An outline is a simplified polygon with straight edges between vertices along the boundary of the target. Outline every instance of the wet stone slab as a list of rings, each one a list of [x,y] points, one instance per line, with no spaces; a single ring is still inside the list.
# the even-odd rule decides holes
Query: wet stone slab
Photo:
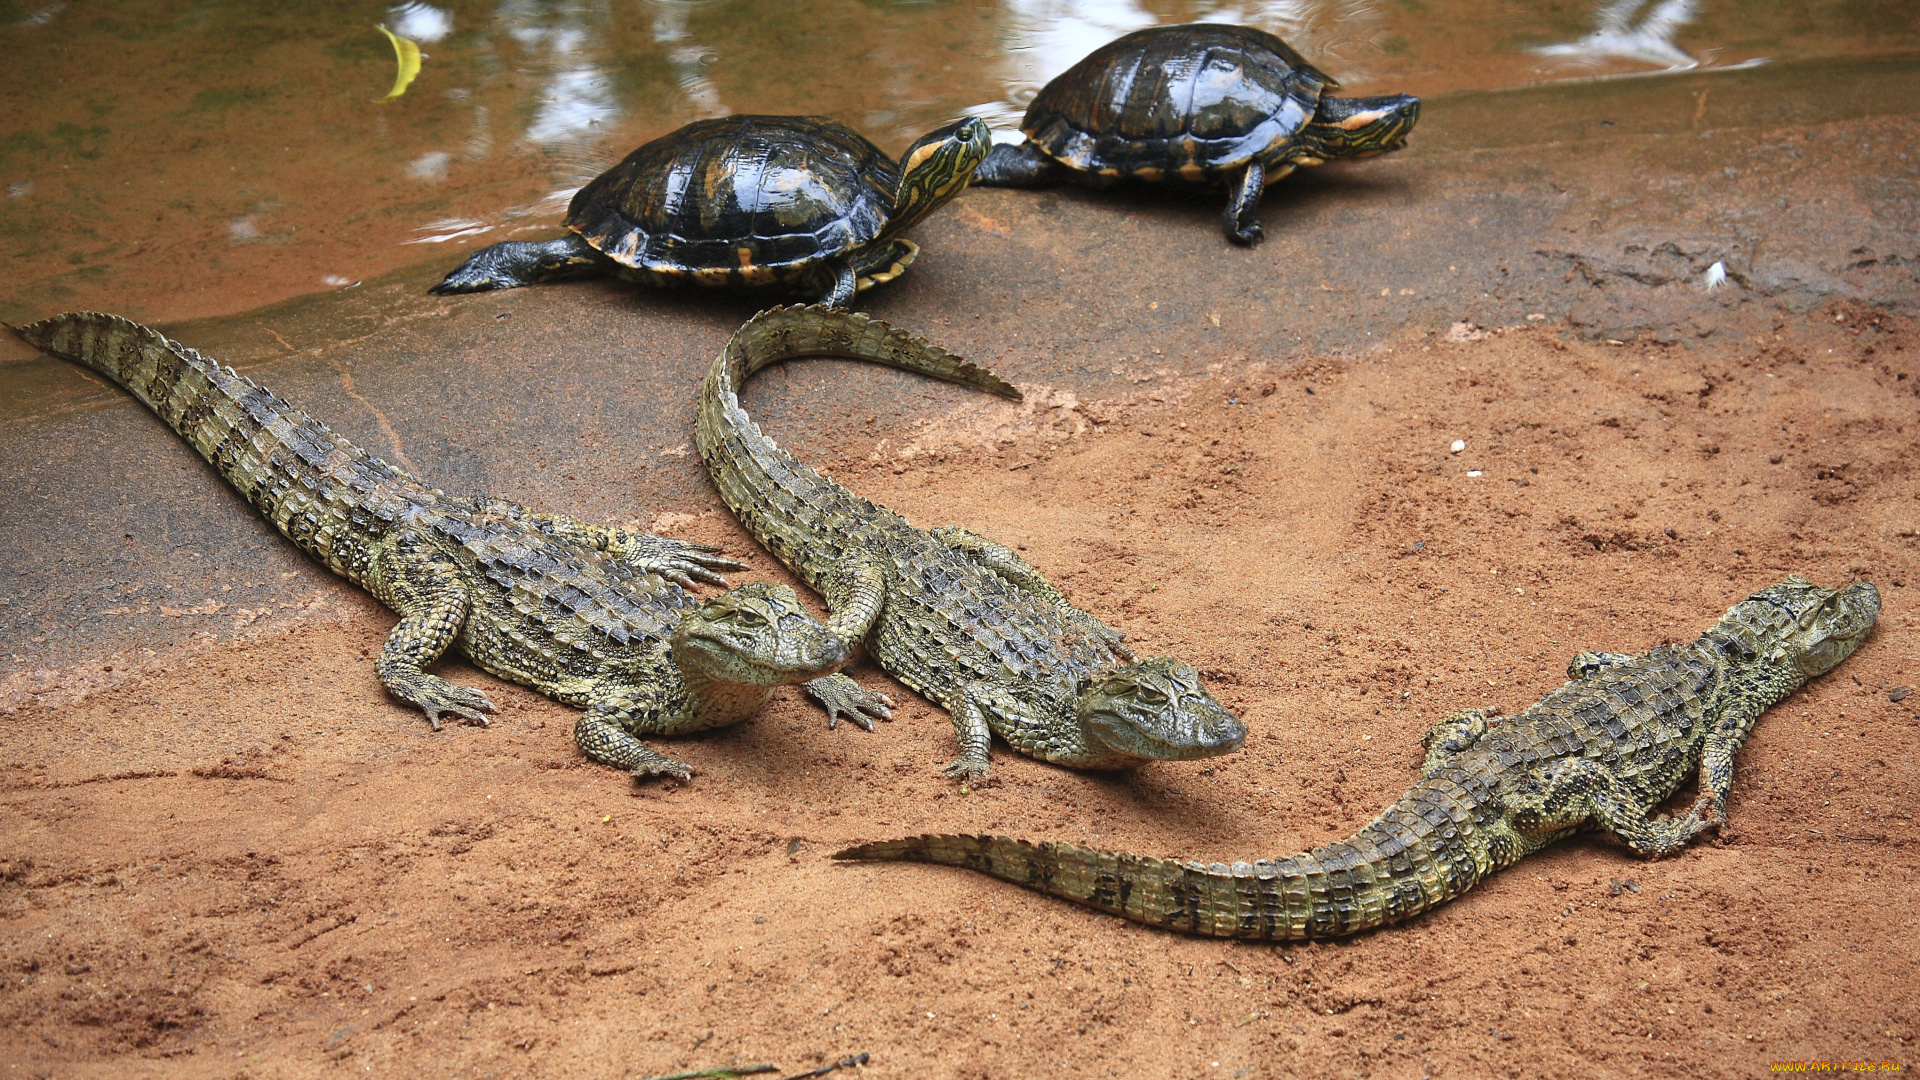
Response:
[[[1087,401],[1245,360],[1281,365],[1471,324],[1500,327],[1538,315],[1572,335],[1722,349],[1786,316],[1841,299],[1912,311],[1920,294],[1920,81],[1911,58],[1833,66],[1806,64],[1433,98],[1409,151],[1368,163],[1309,171],[1273,188],[1262,206],[1268,240],[1252,252],[1231,248],[1220,235],[1216,200],[1137,193],[971,191],[915,232],[926,251],[904,280],[863,298],[863,309],[992,366],[1013,381],[1064,389]],[[352,289],[227,319],[168,327],[177,338],[246,372],[362,444],[449,490],[485,490],[541,507],[617,524],[718,508],[691,447],[691,397],[726,335],[757,307],[751,300],[590,282],[447,300],[424,292],[451,264],[445,260]],[[0,487],[8,496],[0,522],[0,686],[22,687],[50,670],[132,651],[159,655],[205,634],[236,634],[350,591],[281,540],[145,409],[91,375],[10,341],[0,346]],[[786,367],[755,381],[747,405],[772,434],[808,459],[825,462],[970,402],[970,395],[893,372],[824,361]],[[1717,262],[1728,283],[1709,294],[1703,277]]]

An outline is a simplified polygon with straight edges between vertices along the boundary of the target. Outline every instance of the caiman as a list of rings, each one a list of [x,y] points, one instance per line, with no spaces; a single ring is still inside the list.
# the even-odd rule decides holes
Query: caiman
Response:
[[[1698,833],[1724,823],[1735,757],[1763,711],[1848,657],[1868,634],[1880,610],[1879,593],[1869,582],[1830,590],[1793,575],[1739,603],[1693,643],[1661,646],[1642,654],[1581,653],[1569,664],[1569,682],[1520,714],[1504,719],[1473,709],[1442,720],[1425,734],[1422,776],[1409,792],[1348,840],[1282,859],[1228,865],[1181,862],[994,836],[934,835],[864,844],[836,853],[840,859],[909,860],[965,867],[1138,922],[1208,936],[1261,940],[1320,939],[1394,924],[1461,895],[1487,876],[1558,840],[1592,828],[1611,833],[1641,857],[1676,854]],[[1701,797],[1686,816],[1654,820],[1653,810],[1697,773]]]
[[[841,357],[877,362],[1019,400],[1020,392],[989,371],[861,314],[798,306],[764,311],[735,333],[712,367],[701,392],[696,428],[698,449],[721,496],[750,534],[824,597],[832,612],[827,627],[848,646],[864,643],[882,669],[950,712],[961,748],[946,774],[977,785],[988,777],[991,732],[1025,754],[1084,770],[1126,768],[1151,760],[1193,759],[1225,754],[1241,746],[1247,729],[1205,689],[1194,666],[1164,656],[1137,660],[1115,630],[1070,603],[1041,573],[1008,548],[960,527],[923,529],[802,464],[763,434],[742,409],[736,395],[749,376],[772,363],[802,357]],[[843,711],[864,728],[888,714],[886,700],[840,673],[805,684],[834,722]]]
[[[690,777],[690,766],[654,751],[635,736],[689,732],[735,723],[756,711],[778,686],[835,672],[850,655],[845,644],[808,613],[790,587],[754,583],[699,601],[687,591],[697,580],[726,585],[715,571],[740,567],[711,547],[540,513],[488,496],[452,496],[363,450],[269,390],[140,324],[104,313],[70,313],[14,329],[29,344],[100,373],[132,393],[178,433],[288,539],[401,615],[375,664],[380,680],[392,696],[423,711],[436,731],[447,714],[484,725],[495,705],[479,690],[453,684],[424,670],[454,646],[483,670],[583,709],[574,737],[588,758],[635,774]]]

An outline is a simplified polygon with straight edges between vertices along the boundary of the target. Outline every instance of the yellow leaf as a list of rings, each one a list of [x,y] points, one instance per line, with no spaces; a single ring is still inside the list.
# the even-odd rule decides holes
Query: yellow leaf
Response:
[[[419,46],[413,41],[396,35],[382,25],[375,27],[390,40],[395,50],[398,66],[395,82],[390,93],[377,101],[382,102],[390,101],[401,97],[421,70],[421,57]]]

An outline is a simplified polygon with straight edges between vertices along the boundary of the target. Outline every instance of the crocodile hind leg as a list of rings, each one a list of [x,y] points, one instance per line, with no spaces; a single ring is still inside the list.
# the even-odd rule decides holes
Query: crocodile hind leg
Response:
[[[1570,660],[1567,670],[1567,677],[1571,680],[1580,680],[1590,678],[1608,668],[1630,662],[1636,659],[1635,655],[1600,651],[1584,651],[1577,654]]]
[[[494,705],[480,690],[456,685],[422,670],[440,658],[457,637],[470,611],[470,592],[460,568],[452,558],[414,533],[408,532],[379,544],[368,569],[367,586],[377,597],[402,616],[388,638],[375,669],[391,696],[423,710],[434,730],[439,730],[443,712],[486,726],[488,721],[484,713],[496,710]]]
[[[1011,187],[1034,187],[1062,178],[1069,170],[1028,142],[1017,144],[998,144],[993,147],[975,170],[970,183],[980,186]]]
[[[1543,844],[1591,822],[1613,834],[1643,857],[1654,858],[1677,853],[1698,833],[1719,823],[1701,815],[1709,799],[1700,799],[1686,816],[1662,821],[1651,820],[1653,807],[1605,766],[1588,758],[1569,758],[1543,764],[1527,774],[1527,790],[1505,798],[1509,822],[1523,836]]]
[[[1252,245],[1262,239],[1263,229],[1256,212],[1265,188],[1265,168],[1257,161],[1253,161],[1231,186],[1231,198],[1223,214],[1223,225],[1230,240],[1243,245]]]
[[[691,780],[693,771],[690,765],[663,755],[644,744],[630,733],[627,726],[638,709],[638,703],[629,700],[603,698],[593,702],[576,723],[575,736],[577,745],[591,760],[626,771],[639,780],[658,775],[669,775],[683,781]]]
[[[1452,715],[1432,725],[1425,734],[1422,741],[1425,755],[1421,770],[1423,777],[1431,777],[1460,754],[1471,748],[1488,730],[1490,714],[1483,709],[1470,709]]]
[[[544,242],[511,241],[494,244],[477,252],[429,291],[436,294],[468,293],[517,287],[566,278],[586,276],[603,272],[607,260],[576,234],[570,233],[561,238]]]
[[[638,573],[655,574],[691,589],[697,581],[724,587],[730,583],[715,571],[747,569],[744,564],[717,554],[719,549],[711,546],[649,534],[632,533],[620,528],[587,523],[566,515],[533,512],[510,504],[500,504],[498,511],[535,525],[545,534],[566,542],[605,553],[619,563]]]
[[[1124,633],[1108,626],[1093,616],[1075,607],[1041,572],[1005,546],[960,527],[947,526],[927,530],[930,537],[947,548],[966,556],[1010,585],[1056,608],[1087,633],[1106,644],[1124,659],[1133,660],[1133,653],[1123,644]]]

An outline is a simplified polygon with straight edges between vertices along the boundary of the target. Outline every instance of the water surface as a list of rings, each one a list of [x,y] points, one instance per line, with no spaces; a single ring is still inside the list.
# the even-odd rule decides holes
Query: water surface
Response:
[[[1259,3],[1101,0],[510,0],[492,3],[329,4],[0,2],[0,93],[9,106],[0,115],[0,318],[27,319],[58,308],[97,307],[167,321],[239,311],[295,295],[345,287],[405,264],[456,259],[482,242],[553,233],[572,189],[639,143],[699,118],[738,112],[820,113],[843,119],[896,153],[924,130],[961,113],[983,116],[1008,136],[1037,87],[1105,40],[1141,26],[1202,19],[1242,21],[1276,31],[1355,92],[1408,91],[1427,95],[1580,78],[1610,78],[1785,60],[1915,51],[1920,40],[1909,0],[1609,0],[1268,0]],[[378,101],[394,83],[395,54],[377,23],[420,43],[422,72],[398,100]]]

